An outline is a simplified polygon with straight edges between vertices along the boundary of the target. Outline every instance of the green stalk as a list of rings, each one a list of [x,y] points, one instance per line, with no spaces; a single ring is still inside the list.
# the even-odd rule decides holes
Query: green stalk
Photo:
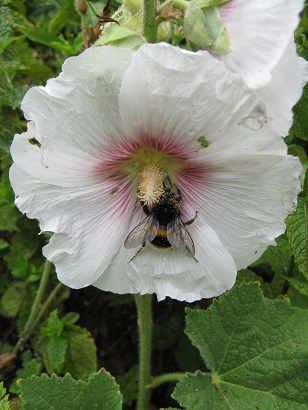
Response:
[[[156,43],[157,41],[157,30],[156,9],[156,0],[143,0],[143,35],[147,41],[147,42],[152,43]]]
[[[146,387],[150,383],[151,377],[151,355],[152,333],[152,311],[151,303],[152,299],[151,295],[143,295],[136,294],[135,299],[137,311],[140,343],[139,349],[139,387],[137,399],[137,410],[148,410],[149,408],[150,396],[151,390]]]
[[[28,338],[28,334],[33,322],[34,322],[39,306],[44,296],[45,292],[49,279],[51,267],[51,263],[47,259],[45,262],[44,268],[39,286],[29,315],[28,319],[22,332],[21,333],[20,338],[13,351],[13,353],[17,353],[19,349],[24,342]]]
[[[154,389],[160,386],[161,384],[171,382],[175,382],[179,381],[183,376],[184,378],[185,373],[168,373],[153,378],[151,382],[147,386],[148,389]]]
[[[28,334],[31,335],[35,328],[36,328],[42,317],[44,315],[52,301],[55,297],[59,291],[63,286],[63,284],[59,282],[58,284],[53,290],[50,294],[45,302],[42,306],[37,316],[33,322],[29,329]]]

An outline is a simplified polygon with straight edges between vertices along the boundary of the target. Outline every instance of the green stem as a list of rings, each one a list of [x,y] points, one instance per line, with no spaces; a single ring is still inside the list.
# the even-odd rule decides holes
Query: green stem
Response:
[[[23,330],[21,333],[20,338],[13,351],[13,353],[17,353],[19,349],[24,342],[28,337],[29,331],[35,318],[40,304],[43,298],[45,293],[46,287],[48,283],[51,267],[51,263],[46,259],[43,272],[39,286],[31,309],[30,314]]]
[[[152,43],[158,42],[157,41],[157,30],[156,9],[156,0],[143,0],[143,35],[147,41],[147,42]]]
[[[152,389],[156,388],[162,384],[165,383],[172,382],[176,382],[182,378],[185,374],[186,373],[167,373],[169,374],[164,374],[153,378],[150,383],[146,386],[148,389]]]
[[[97,17],[97,13],[98,14],[90,1],[87,1],[87,3],[94,16]]]
[[[152,298],[151,295],[143,295],[136,294],[135,297],[138,319],[139,335],[140,344],[139,359],[139,387],[137,403],[137,410],[149,410],[150,395],[150,391],[147,387],[151,379],[151,355],[152,333],[152,325],[151,302]]]
[[[46,301],[41,308],[39,313],[33,322],[29,329],[28,334],[30,336],[34,330],[36,328],[42,317],[48,308],[50,304],[55,297],[59,291],[63,286],[62,283],[58,283],[58,284],[53,290],[50,294]]]

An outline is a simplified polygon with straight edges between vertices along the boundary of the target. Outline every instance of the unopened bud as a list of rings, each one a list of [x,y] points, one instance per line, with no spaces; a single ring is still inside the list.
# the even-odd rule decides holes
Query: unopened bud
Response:
[[[220,8],[231,0],[192,0],[188,5],[184,19],[184,30],[186,39],[201,49],[206,49],[216,54],[225,54],[231,50],[230,40],[225,28],[224,22],[220,15]]]
[[[75,0],[76,5],[77,9],[79,12],[79,13],[83,15],[86,14],[87,10],[87,6],[88,8],[86,1],[82,0]]]

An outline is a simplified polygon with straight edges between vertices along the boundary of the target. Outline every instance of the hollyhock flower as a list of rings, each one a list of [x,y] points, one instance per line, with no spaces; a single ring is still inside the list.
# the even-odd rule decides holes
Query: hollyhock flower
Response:
[[[298,176],[301,168],[298,159],[287,155],[287,149],[278,132],[276,120],[268,116],[262,101],[242,87],[242,81],[226,70],[225,65],[207,53],[195,54],[164,44],[145,44],[137,51],[108,47],[90,48],[80,55],[67,60],[59,77],[48,81],[46,87],[35,87],[29,90],[22,103],[22,108],[29,122],[27,132],[15,136],[11,150],[14,162],[9,174],[19,209],[30,217],[39,219],[41,230],[55,233],[43,252],[55,265],[59,279],[68,286],[78,288],[93,285],[101,289],[121,293],[156,293],[159,301],[167,296],[181,300],[191,301],[218,295],[233,286],[237,271],[255,261],[285,228],[284,219],[294,209],[299,188]],[[155,237],[160,250],[151,243]]]

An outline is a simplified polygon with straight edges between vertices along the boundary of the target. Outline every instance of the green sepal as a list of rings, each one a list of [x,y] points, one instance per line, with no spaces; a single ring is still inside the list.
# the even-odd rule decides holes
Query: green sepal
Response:
[[[103,46],[108,45],[115,46],[121,48],[129,48],[133,50],[139,49],[142,44],[146,43],[145,38],[135,31],[130,29],[126,27],[114,25],[111,27],[106,29],[103,33],[101,37],[96,41],[95,46]]]
[[[123,5],[122,7],[125,11],[126,10],[132,15],[134,15],[138,13],[142,8],[142,1],[140,0],[123,0]]]
[[[172,32],[171,25],[169,21],[163,21],[163,22],[159,24],[157,32],[157,38],[158,42],[169,42],[171,38],[172,34]]]
[[[142,10],[141,10],[128,20],[127,21],[126,20],[125,27],[130,29],[141,35],[142,35],[143,29],[143,17]]]
[[[229,0],[192,0],[189,4],[185,13],[184,20],[184,30],[187,41],[192,43],[199,48],[208,50],[216,54],[225,54],[231,50],[231,46],[229,37],[226,31],[224,23],[220,15],[218,7],[223,5],[229,2]]]

